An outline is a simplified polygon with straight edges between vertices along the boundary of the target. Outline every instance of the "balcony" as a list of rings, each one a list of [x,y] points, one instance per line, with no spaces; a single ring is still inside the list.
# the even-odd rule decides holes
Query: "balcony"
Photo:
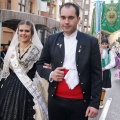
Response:
[[[6,9],[7,8],[6,5],[7,7],[6,2],[1,2],[0,0],[0,9]]]

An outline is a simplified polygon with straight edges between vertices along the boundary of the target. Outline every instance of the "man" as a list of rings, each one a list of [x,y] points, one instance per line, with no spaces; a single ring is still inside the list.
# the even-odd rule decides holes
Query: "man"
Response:
[[[41,77],[46,78],[49,82],[49,86],[48,90],[49,94],[48,99],[48,104],[49,120],[88,120],[88,116],[89,117],[93,118],[97,116],[99,107],[99,106],[102,87],[101,81],[102,83],[102,78],[101,61],[99,47],[97,39],[91,36],[84,33],[79,32],[77,29],[77,23],[78,25],[80,19],[79,16],[79,7],[72,3],[66,3],[60,7],[60,23],[63,30],[63,32],[59,33],[49,36],[44,46],[40,59],[37,63],[37,70]],[[46,68],[48,67],[43,67],[45,62],[46,63],[51,64],[52,68],[53,69]]]

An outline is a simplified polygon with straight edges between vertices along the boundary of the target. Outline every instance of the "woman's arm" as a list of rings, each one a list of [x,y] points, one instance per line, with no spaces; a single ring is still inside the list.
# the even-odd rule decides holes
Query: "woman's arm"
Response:
[[[110,69],[114,67],[115,65],[115,57],[113,52],[111,50],[109,54],[110,54],[110,63],[104,68],[106,69]]]

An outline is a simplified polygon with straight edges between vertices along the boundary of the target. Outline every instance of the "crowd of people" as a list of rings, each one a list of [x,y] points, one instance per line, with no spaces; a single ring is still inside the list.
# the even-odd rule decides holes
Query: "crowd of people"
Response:
[[[99,48],[98,40],[94,37],[85,33],[80,32],[77,28],[77,24],[78,24],[80,20],[79,13],[79,7],[73,3],[69,2],[64,4],[60,7],[60,24],[63,31],[49,36],[43,47],[40,41],[37,34],[34,23],[28,20],[24,20],[19,23],[15,34],[11,42],[7,52],[4,59],[4,64],[2,74],[2,78],[0,81],[0,120],[88,120],[88,118],[95,118],[98,114],[99,108],[103,108],[103,102],[106,88],[111,88],[111,82],[110,69],[115,66],[115,58],[113,52],[109,48],[108,39],[102,39],[101,44],[101,48]],[[49,82],[49,88],[47,85]],[[46,91],[48,88],[48,94]],[[48,96],[46,99],[46,94]],[[43,82],[48,81],[45,83]]]

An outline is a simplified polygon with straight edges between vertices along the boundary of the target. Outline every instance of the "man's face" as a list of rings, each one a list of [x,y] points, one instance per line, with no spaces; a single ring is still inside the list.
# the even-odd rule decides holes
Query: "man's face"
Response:
[[[64,7],[61,9],[60,16],[60,23],[61,27],[66,35],[70,35],[77,29],[77,25],[80,19],[80,18],[76,16],[76,11],[74,7],[72,6],[68,7]]]

